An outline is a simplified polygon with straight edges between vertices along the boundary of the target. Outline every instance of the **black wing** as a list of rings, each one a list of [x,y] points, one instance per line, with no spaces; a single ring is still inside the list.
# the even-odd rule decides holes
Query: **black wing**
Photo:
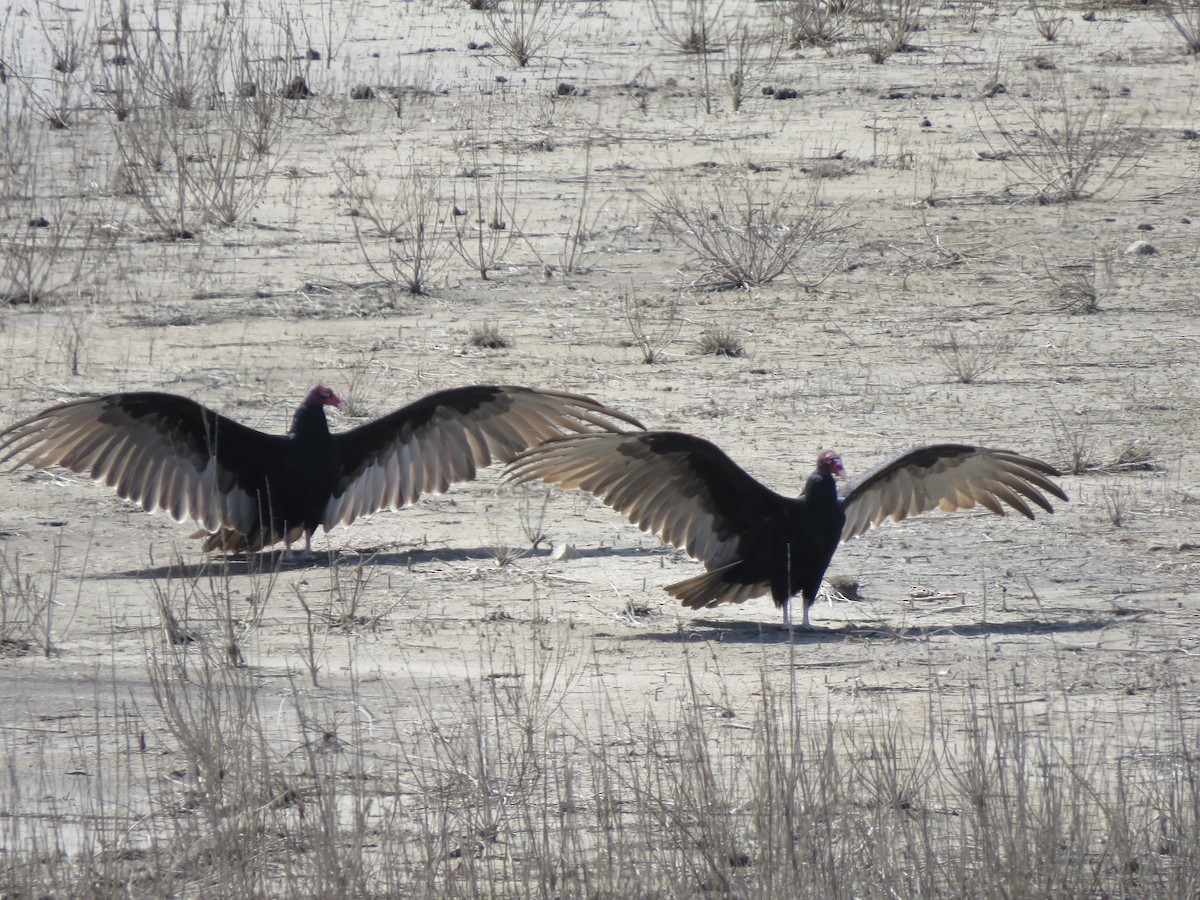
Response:
[[[897,521],[935,509],[950,511],[973,508],[978,503],[998,515],[1004,515],[1004,503],[1031,519],[1035,516],[1027,500],[1051,513],[1054,509],[1042,492],[1067,501],[1066,494],[1045,476],[1061,475],[1056,469],[1044,462],[1007,451],[964,445],[946,444],[920,448],[901,455],[869,471],[843,494],[842,504],[846,517],[842,533],[843,542],[859,535],[889,518]]]
[[[58,465],[113,487],[122,498],[133,501],[149,512],[162,510],[179,522],[193,520],[210,532],[225,527],[248,533],[258,521],[257,495],[265,483],[265,468],[281,451],[284,438],[262,433],[222,416],[192,400],[167,393],[143,392],[115,394],[61,404],[21,421],[0,433],[0,463],[12,460],[42,469]]]
[[[581,395],[513,386],[488,386],[478,385],[433,393],[388,415],[335,436],[341,461],[341,470],[322,523],[328,529],[382,509],[403,507],[414,503],[422,494],[447,490],[452,483],[474,479],[478,468],[512,460],[518,453],[564,433],[586,433],[592,428],[614,429],[613,421],[642,428],[638,420]]]
[[[626,515],[638,527],[687,552],[711,570],[739,561],[741,541],[767,541],[768,521],[780,521],[779,511],[792,502],[763,486],[708,440],[679,432],[653,431],[638,433],[598,433],[557,438],[522,454],[508,469],[508,477],[518,484],[538,479],[567,488],[580,488],[593,494],[606,505]]]

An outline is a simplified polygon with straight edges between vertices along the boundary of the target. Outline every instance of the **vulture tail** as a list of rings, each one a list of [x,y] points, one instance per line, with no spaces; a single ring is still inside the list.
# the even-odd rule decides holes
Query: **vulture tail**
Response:
[[[710,608],[726,603],[741,603],[770,592],[770,583],[764,582],[747,584],[726,581],[725,577],[736,564],[736,562],[691,578],[668,585],[664,589],[668,594],[680,600],[683,606],[693,609]]]

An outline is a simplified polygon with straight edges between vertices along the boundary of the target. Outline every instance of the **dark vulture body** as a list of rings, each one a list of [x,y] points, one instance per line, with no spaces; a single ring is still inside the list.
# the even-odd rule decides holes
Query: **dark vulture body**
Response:
[[[617,427],[614,423],[642,427],[635,419],[581,395],[511,386],[470,386],[437,392],[375,420],[338,434],[330,433],[324,407],[342,402],[329,387],[314,386],[296,411],[288,434],[268,435],[233,421],[187,398],[158,392],[122,393],[65,403],[19,422],[0,434],[0,463],[13,460],[39,468],[58,465],[106,484],[150,512],[162,510],[178,521],[194,520],[202,527],[207,551],[250,552],[283,540],[288,546],[303,533],[307,550],[318,526],[327,530],[378,510],[408,506],[423,494],[446,491],[451,483],[473,479],[478,468],[513,459],[520,452],[555,436]]]
[[[519,483],[537,480],[590,492],[642,528],[704,563],[707,573],[664,588],[690,609],[744,601],[769,592],[790,626],[790,599],[799,592],[804,600],[803,628],[809,627],[809,611],[837,546],[889,518],[899,520],[937,508],[948,511],[981,505],[1003,516],[1003,503],[1032,519],[1031,503],[1051,513],[1052,508],[1042,491],[1066,501],[1064,492],[1046,477],[1060,474],[1046,463],[1011,452],[959,444],[934,445],[913,450],[874,468],[840,494],[834,477],[844,473],[840,456],[830,451],[822,453],[799,498],[788,498],[766,488],[709,441],[675,431],[571,435],[554,439],[521,454],[508,468],[508,478]]]

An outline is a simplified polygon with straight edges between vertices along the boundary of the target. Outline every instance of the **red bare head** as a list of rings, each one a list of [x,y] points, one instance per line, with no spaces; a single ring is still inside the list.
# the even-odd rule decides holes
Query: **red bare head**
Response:
[[[322,407],[327,404],[338,408],[342,402],[341,398],[329,387],[322,384],[318,384],[311,388],[305,398],[303,405],[307,407]]]
[[[831,450],[827,450],[820,453],[817,460],[816,469],[817,474],[821,476],[839,476],[845,474],[841,458],[839,454]]]

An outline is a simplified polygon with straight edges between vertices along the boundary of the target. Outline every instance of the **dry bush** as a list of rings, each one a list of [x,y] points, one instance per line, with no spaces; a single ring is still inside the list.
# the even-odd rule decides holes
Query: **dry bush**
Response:
[[[128,190],[136,197],[157,231],[169,238],[189,238],[206,225],[231,226],[246,221],[265,192],[278,165],[281,140],[288,112],[280,95],[270,87],[277,48],[259,46],[232,20],[201,36],[187,29],[179,11],[169,25],[125,41],[129,67],[109,67],[108,97],[117,98],[112,129]]]
[[[836,263],[826,263],[824,269],[812,269],[811,256],[845,229],[843,210],[822,205],[820,186],[814,183],[805,193],[787,182],[776,186],[747,172],[684,186],[666,183],[647,201],[656,218],[695,255],[688,267],[697,272],[695,283],[705,288],[728,289],[766,284],[783,275],[790,275],[810,287],[827,278]]]
[[[10,558],[7,552],[0,555],[0,659],[30,652],[36,648],[44,657],[50,657],[54,649],[53,641],[55,612],[62,603],[58,590],[62,566],[61,542],[55,544],[49,573],[44,576],[22,573],[20,557],[15,554]]]
[[[1093,89],[1089,98],[1072,97],[1067,83],[1059,77],[1049,87],[1035,91],[1035,99],[1026,101],[1010,93],[986,102],[985,107],[1003,142],[999,147],[981,126],[984,138],[1010,172],[1022,178],[1022,187],[1030,192],[1022,198],[1043,204],[1066,202],[1095,196],[1111,184],[1116,183],[1138,163],[1141,153],[1128,127],[1130,116],[1112,109],[1111,91],[1104,87]],[[1006,124],[1001,115],[1004,108],[1011,108],[1027,127],[1018,129]]]
[[[484,280],[489,280],[490,273],[503,263],[506,256],[524,231],[518,222],[520,178],[515,166],[503,158],[497,165],[484,168],[477,143],[472,141],[469,156],[464,160],[461,177],[454,180],[454,200],[451,220],[455,231],[450,243],[456,254]],[[463,194],[459,194],[459,183],[465,183]]]
[[[1060,461],[1056,466],[1068,474],[1082,475],[1095,467],[1096,449],[1089,418],[1083,415],[1078,422],[1069,422],[1056,410],[1051,422]]]
[[[881,64],[894,54],[908,49],[910,37],[919,29],[920,0],[865,0],[862,14],[866,36],[865,51],[872,63]]]
[[[720,58],[721,71],[733,112],[739,111],[747,98],[757,94],[775,70],[780,60],[783,47],[779,42],[777,32],[769,30],[763,31],[750,26],[740,16],[728,26],[725,51]]]
[[[96,224],[87,213],[82,200],[72,203],[56,199],[47,203],[0,204],[5,213],[6,233],[0,241],[0,304],[45,304],[83,290],[85,281],[102,266],[116,242],[118,230],[113,223]]]
[[[743,340],[736,330],[728,327],[721,327],[707,330],[702,333],[698,341],[697,348],[699,353],[703,355],[712,355],[739,358],[745,356],[745,345]]]
[[[468,336],[468,342],[471,346],[482,349],[505,349],[511,347],[511,342],[503,333],[497,324],[493,322],[484,322],[471,325]]]
[[[1065,8],[1052,0],[1029,0],[1029,6],[1035,27],[1042,38],[1048,42],[1055,42],[1060,32],[1068,20],[1064,14]]]
[[[379,237],[368,235],[360,225],[361,216],[352,217],[356,241],[363,259],[372,272],[390,286],[399,287],[413,295],[427,294],[446,267],[449,245],[441,230],[442,180],[438,174],[424,171],[425,167],[414,161],[406,165],[397,165],[392,171],[387,192],[383,192],[378,183],[370,182],[363,192],[378,200],[381,224]]]
[[[572,3],[568,0],[509,0],[503,4],[486,4],[481,7],[485,13],[484,27],[494,46],[519,67],[524,67],[571,26]]]

